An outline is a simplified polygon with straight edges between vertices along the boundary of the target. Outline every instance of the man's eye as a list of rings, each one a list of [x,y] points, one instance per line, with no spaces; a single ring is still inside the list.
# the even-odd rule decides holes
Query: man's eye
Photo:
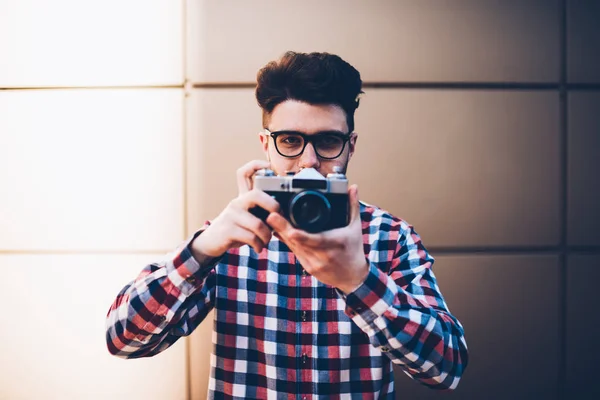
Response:
[[[327,145],[334,144],[338,142],[337,138],[333,137],[322,137],[321,139],[320,137],[320,142],[323,144]]]
[[[297,145],[302,143],[302,141],[300,138],[296,137],[289,136],[287,137],[281,139],[281,140],[284,144],[291,145]]]
[[[335,136],[324,136],[319,138],[318,144],[321,146],[334,147],[341,145],[342,141],[342,140]]]

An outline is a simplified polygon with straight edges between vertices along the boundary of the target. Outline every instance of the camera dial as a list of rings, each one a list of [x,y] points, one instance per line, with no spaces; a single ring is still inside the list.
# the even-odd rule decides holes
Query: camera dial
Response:
[[[266,177],[275,176],[275,174],[273,170],[267,168],[263,168],[256,171],[255,174],[257,176],[262,176]]]

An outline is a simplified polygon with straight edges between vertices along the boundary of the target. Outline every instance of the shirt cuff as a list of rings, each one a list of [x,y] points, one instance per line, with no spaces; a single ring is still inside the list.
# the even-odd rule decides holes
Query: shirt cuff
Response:
[[[346,303],[345,313],[351,318],[360,326],[364,326],[369,324],[382,315],[394,304],[394,300],[397,296],[397,290],[396,283],[385,273],[376,267],[374,263],[370,263],[369,272],[365,281],[357,288],[352,292],[344,296]]]
[[[205,279],[214,269],[223,256],[212,258],[209,263],[205,265],[200,265],[193,255],[191,247],[192,242],[205,230],[203,228],[186,240],[172,255],[167,261],[167,273],[170,279],[181,291],[184,295],[189,295],[203,287]]]

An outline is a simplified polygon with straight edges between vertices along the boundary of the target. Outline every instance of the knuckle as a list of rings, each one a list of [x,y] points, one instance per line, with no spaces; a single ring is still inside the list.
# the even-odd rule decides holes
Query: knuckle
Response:
[[[269,241],[270,243],[270,238],[263,238],[261,239],[264,247],[268,247]]]
[[[289,233],[289,238],[294,241],[301,241],[301,235],[299,231],[295,230]]]
[[[261,229],[263,224],[261,220],[257,218],[255,218],[251,221],[250,226],[250,227],[254,232],[261,233]]]
[[[234,209],[236,209],[240,208],[240,204],[242,200],[241,197],[237,197],[235,198],[229,202],[226,208],[226,212],[233,212]]]
[[[265,221],[261,221],[260,228],[260,232],[266,237],[270,237],[271,235],[271,228]]]
[[[270,231],[268,228],[264,227],[264,223],[262,229],[260,236],[264,243],[268,243],[271,239],[271,235],[272,236]]]
[[[259,205],[256,199],[256,194],[251,190],[243,195],[242,197],[243,199],[244,205],[248,206],[253,205]]]
[[[278,212],[280,209],[280,203],[274,198],[270,196],[268,196],[269,198],[268,200],[274,212]]]
[[[242,207],[248,206],[249,204],[254,202],[252,191],[250,191],[245,193],[238,196],[238,204]]]
[[[245,230],[241,230],[241,231],[239,234],[239,240],[242,242],[246,244],[252,244],[253,240],[253,235],[249,234],[251,233]]]

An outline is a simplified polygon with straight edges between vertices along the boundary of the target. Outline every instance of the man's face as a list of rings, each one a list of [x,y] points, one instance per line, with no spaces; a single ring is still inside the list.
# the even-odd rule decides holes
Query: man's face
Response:
[[[331,105],[315,105],[293,100],[286,100],[276,106],[271,114],[269,122],[266,128],[271,132],[288,131],[295,131],[311,137],[327,132],[339,132],[347,136],[348,130],[345,112],[339,106]],[[302,154],[294,157],[285,157],[277,151],[273,138],[264,134],[259,135],[265,153],[271,164],[271,168],[277,175],[285,175],[287,171],[296,173],[305,168],[314,168],[324,176],[333,172],[334,166],[341,166],[344,174],[349,161],[354,152],[357,136],[353,133],[345,144],[342,153],[335,159],[324,159],[318,155],[312,142],[307,143]]]

